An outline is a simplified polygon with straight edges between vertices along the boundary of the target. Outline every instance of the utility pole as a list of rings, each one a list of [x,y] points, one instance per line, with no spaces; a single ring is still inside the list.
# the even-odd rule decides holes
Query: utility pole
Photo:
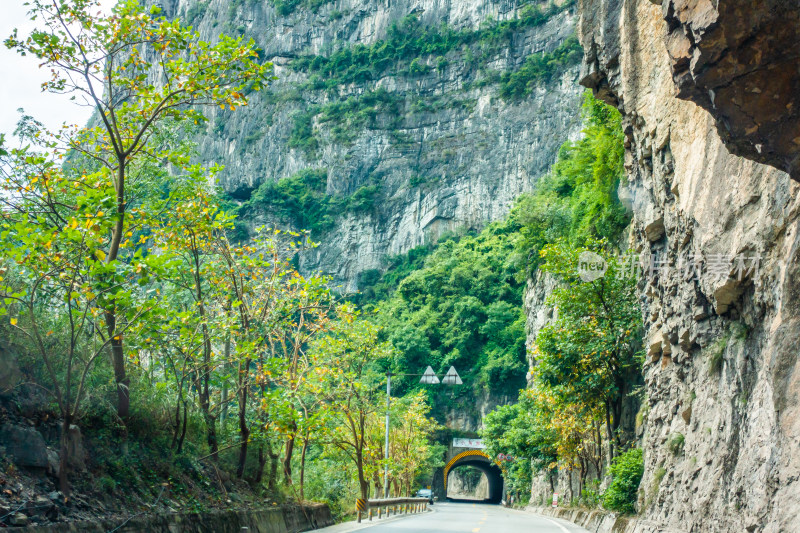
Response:
[[[426,384],[439,384],[440,381],[430,365],[426,370],[423,374],[393,374],[390,370],[386,374],[387,379],[386,392],[385,438],[385,447],[384,458],[385,462],[384,471],[384,481],[383,498],[389,498],[389,480],[388,476],[389,458],[390,428],[391,383],[391,379],[392,375],[401,376],[422,376],[419,383]],[[455,369],[452,365],[440,383],[455,385],[462,385],[462,380]]]
[[[387,396],[386,401],[385,432],[385,450],[384,457],[385,461],[384,472],[384,498],[390,497],[388,492],[389,482],[388,476],[389,444],[390,410],[391,379],[392,373],[387,371],[387,384],[386,392]]]

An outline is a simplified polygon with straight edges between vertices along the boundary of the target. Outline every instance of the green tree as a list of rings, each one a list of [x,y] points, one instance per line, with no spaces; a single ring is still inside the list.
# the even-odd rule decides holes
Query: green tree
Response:
[[[137,0],[126,0],[119,3],[110,16],[96,15],[100,8],[98,0],[33,0],[30,4],[30,17],[38,26],[26,38],[15,31],[5,42],[7,47],[35,56],[53,75],[43,85],[44,91],[71,94],[96,110],[95,119],[86,128],[66,127],[55,136],[60,144],[49,147],[61,157],[73,152],[72,164],[93,172],[90,180],[79,172],[75,178],[110,193],[114,204],[103,211],[114,222],[103,234],[108,238],[99,248],[110,271],[115,271],[132,225],[130,211],[140,169],[150,161],[167,161],[176,165],[182,154],[171,145],[159,143],[158,131],[170,124],[203,121],[199,106],[213,106],[234,109],[247,103],[246,90],[259,88],[268,78],[272,65],[258,63],[254,44],[222,35],[216,44],[204,43],[191,28],[183,27],[178,19],[170,20],[160,15],[157,6],[146,11]],[[130,402],[122,330],[126,328],[123,313],[125,304],[112,293],[102,301],[104,328],[110,347],[118,394],[118,414],[124,420],[128,415]],[[108,279],[109,286],[116,285],[117,279]]]
[[[541,415],[530,396],[521,393],[519,403],[501,406],[489,413],[484,420],[484,426],[480,434],[486,445],[486,453],[499,462],[510,489],[520,495],[529,494],[533,473],[544,470],[548,471],[552,469],[558,458],[557,446],[558,434],[549,426],[543,423]]]
[[[137,255],[132,268],[106,261],[107,235],[115,225],[113,191],[100,172],[83,175],[74,169],[62,167],[58,159],[53,157],[54,141],[38,141],[40,129],[28,121],[18,130],[25,147],[6,151],[0,158],[0,254],[0,315],[10,314],[10,325],[25,341],[30,352],[45,369],[44,388],[52,395],[60,410],[62,427],[60,452],[59,487],[66,495],[69,491],[68,477],[70,462],[68,441],[71,425],[77,421],[95,362],[113,344],[113,337],[103,334],[103,310],[113,299],[120,317],[125,319],[113,332],[120,337],[141,319],[147,317],[154,307],[151,294],[134,291],[130,279],[142,281],[163,264],[162,257]]]
[[[312,350],[322,353],[331,371],[328,375],[328,391],[336,412],[333,430],[330,442],[347,456],[354,466],[361,498],[368,498],[370,493],[368,456],[369,451],[370,423],[380,408],[382,374],[378,365],[380,361],[391,360],[397,355],[390,342],[380,340],[379,328],[368,320],[358,319],[358,314],[353,312],[351,308],[344,306],[338,310],[337,322],[330,333],[321,337],[313,343]]]
[[[620,429],[624,399],[630,389],[629,385],[641,366],[641,340],[642,318],[636,288],[637,278],[622,258],[608,252],[601,242],[594,242],[593,250],[604,258],[607,268],[604,275],[591,281],[585,281],[579,277],[579,257],[586,249],[576,249],[562,241],[545,247],[541,253],[544,262],[540,268],[556,277],[562,283],[554,289],[548,301],[559,310],[557,318],[541,330],[536,337],[535,355],[536,361],[536,379],[563,397],[564,402],[587,406],[598,404],[604,409],[610,458],[614,457],[614,447],[620,448],[624,444]]]

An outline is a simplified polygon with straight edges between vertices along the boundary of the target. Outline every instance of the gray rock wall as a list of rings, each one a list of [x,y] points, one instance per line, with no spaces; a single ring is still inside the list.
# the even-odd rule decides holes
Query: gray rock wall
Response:
[[[665,38],[670,30],[659,5],[637,0],[583,0],[580,4],[579,35],[585,50],[586,76],[582,82],[619,107],[625,118],[626,161],[634,215],[632,245],[647,258],[656,253],[659,262],[644,271],[640,288],[646,318],[648,358],[644,370],[647,389],[643,443],[646,472],[640,488],[640,507],[644,517],[634,526],[636,531],[794,531],[800,521],[800,374],[797,370],[797,339],[800,332],[798,229],[800,209],[798,185],[781,171],[731,154],[720,139],[713,116],[693,103],[677,99]],[[743,269],[738,257],[753,258]],[[684,444],[670,448],[668,442],[682,439]]]
[[[226,165],[218,180],[227,192],[244,199],[263,182],[287,177],[307,168],[328,169],[327,193],[346,196],[364,185],[379,185],[378,197],[371,209],[343,214],[331,232],[313,236],[322,244],[304,256],[300,265],[306,271],[319,270],[334,277],[347,291],[355,290],[358,272],[383,267],[382,259],[436,239],[445,232],[481,227],[506,215],[515,197],[529,189],[547,171],[564,139],[579,135],[580,88],[577,84],[578,64],[537,87],[529,97],[507,102],[498,96],[498,83],[474,84],[493,72],[516,71],[530,54],[553,51],[574,32],[575,7],[557,14],[543,25],[517,30],[482,63],[475,59],[483,53],[480,45],[463,46],[448,52],[444,69],[438,68],[437,57],[422,57],[430,71],[421,75],[407,75],[408,64],[400,62],[385,71],[378,80],[339,86],[333,91],[304,88],[309,75],[289,68],[292,59],[309,54],[327,55],[357,43],[369,45],[385,37],[390,26],[415,13],[423,25],[445,24],[457,30],[475,30],[493,20],[513,19],[525,3],[546,7],[548,2],[512,0],[410,0],[388,1],[338,0],[323,4],[316,12],[300,6],[288,16],[280,16],[268,0],[209,0],[200,10],[196,0],[168,0],[161,5],[169,12],[191,20],[205,38],[212,39],[222,31],[253,37],[264,50],[264,58],[274,62],[277,79],[269,90],[253,95],[250,105],[233,113],[210,109],[207,131],[198,138],[202,160]],[[400,100],[396,116],[379,113],[370,123],[335,131],[335,124],[313,119],[319,147],[314,154],[289,145],[295,114],[381,88]],[[249,225],[276,222],[267,211],[253,216]]]
[[[254,533],[297,533],[332,525],[334,521],[327,505],[321,504],[315,504],[302,507],[277,507],[269,509],[245,511],[226,511],[185,514],[134,515],[130,520],[122,519],[88,522],[69,522],[50,525],[8,529],[13,531],[22,530],[33,533],[104,533],[111,530],[123,533],[138,533],[142,532],[155,533],[239,533],[243,531]]]

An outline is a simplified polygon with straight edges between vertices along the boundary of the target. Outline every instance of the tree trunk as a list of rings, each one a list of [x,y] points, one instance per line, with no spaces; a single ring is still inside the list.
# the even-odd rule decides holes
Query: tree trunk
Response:
[[[180,394],[178,400],[176,403],[175,416],[173,436],[171,444],[171,449],[175,449],[177,444],[178,439],[180,430],[180,414],[182,402]]]
[[[362,499],[369,499],[369,484],[364,476],[364,469],[362,452],[358,449],[356,452],[356,459],[357,473],[360,491]]]
[[[116,303],[112,300],[104,311],[107,330],[110,339],[111,357],[117,388],[118,416],[126,426],[130,408],[130,381],[126,373],[122,334],[117,333],[117,314]],[[119,162],[115,187],[116,191],[117,217],[113,231],[108,253],[106,257],[107,265],[117,259],[124,229],[124,219],[126,208],[125,194],[126,162],[122,156]]]
[[[182,453],[182,449],[184,442],[186,434],[187,428],[187,419],[188,403],[185,399],[183,402],[183,420],[181,433],[180,437],[178,441],[177,452],[178,454]]]
[[[258,467],[254,481],[255,481],[256,485],[260,484],[263,478],[264,469],[266,462],[266,456],[264,453],[264,449],[263,444],[258,446]]]
[[[605,410],[606,422],[608,441],[608,448],[609,452],[608,463],[610,466],[614,456],[614,440],[610,409],[611,410],[610,402],[607,399],[605,402]]]
[[[204,364],[201,374],[198,378],[196,386],[198,391],[198,402],[202,412],[207,432],[207,442],[211,452],[210,456],[215,462],[218,457],[218,442],[216,430],[216,420],[210,411],[210,395],[209,384],[211,368],[210,370],[210,364]],[[210,361],[210,357],[205,360]]]
[[[69,480],[69,430],[72,417],[68,415],[64,415],[62,423],[62,430],[60,440],[60,446],[59,469],[58,473],[59,489],[65,496],[69,496],[70,492]]]
[[[228,417],[228,397],[229,393],[228,388],[228,382],[226,379],[223,383],[221,399],[221,407],[220,420],[223,426]],[[229,363],[231,343],[231,337],[229,332],[224,343],[224,353],[223,366],[225,370],[224,373],[226,374],[229,367]]]
[[[250,432],[246,419],[247,405],[247,385],[241,387],[239,406],[239,424],[241,443],[236,476],[240,479],[244,476],[247,454],[248,443]],[[249,359],[246,363],[246,367],[249,367]]]
[[[198,312],[202,322],[203,348],[203,363],[198,378],[197,386],[199,403],[207,430],[207,440],[211,453],[212,460],[216,461],[218,457],[218,445],[216,431],[216,421],[210,410],[210,382],[212,370],[212,346],[208,327],[205,321],[206,313],[202,288],[202,280],[200,272],[200,264],[199,253],[195,248],[193,252],[195,265],[195,273],[196,295],[198,306]]]
[[[300,476],[300,496],[301,502],[305,501],[304,494],[304,478],[305,468],[306,454],[308,446],[308,439],[303,439],[303,444],[301,453]]]
[[[277,472],[279,460],[279,455],[272,450],[271,443],[268,448],[268,453],[270,461],[270,468],[268,482],[268,490],[272,492],[276,491],[277,476]]]
[[[117,389],[117,412],[119,417],[126,426],[129,415],[130,407],[130,380],[126,375],[125,361],[122,337],[116,333],[116,316],[114,312],[107,311],[105,315],[108,333],[111,338],[110,346],[111,350],[111,357]]]
[[[284,479],[287,484],[291,484],[292,482],[291,475],[292,477],[292,467],[291,462],[293,457],[293,453],[295,441],[295,437],[293,433],[287,440],[285,447],[285,454],[283,462],[284,475]],[[293,428],[296,429],[296,424]]]

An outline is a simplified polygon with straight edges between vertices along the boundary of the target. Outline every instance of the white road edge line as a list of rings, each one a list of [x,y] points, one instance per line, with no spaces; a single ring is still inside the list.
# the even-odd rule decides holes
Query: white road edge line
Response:
[[[540,515],[541,516],[546,520],[557,526],[563,533],[570,533],[570,531],[562,525],[554,520],[551,519],[547,517]]]

